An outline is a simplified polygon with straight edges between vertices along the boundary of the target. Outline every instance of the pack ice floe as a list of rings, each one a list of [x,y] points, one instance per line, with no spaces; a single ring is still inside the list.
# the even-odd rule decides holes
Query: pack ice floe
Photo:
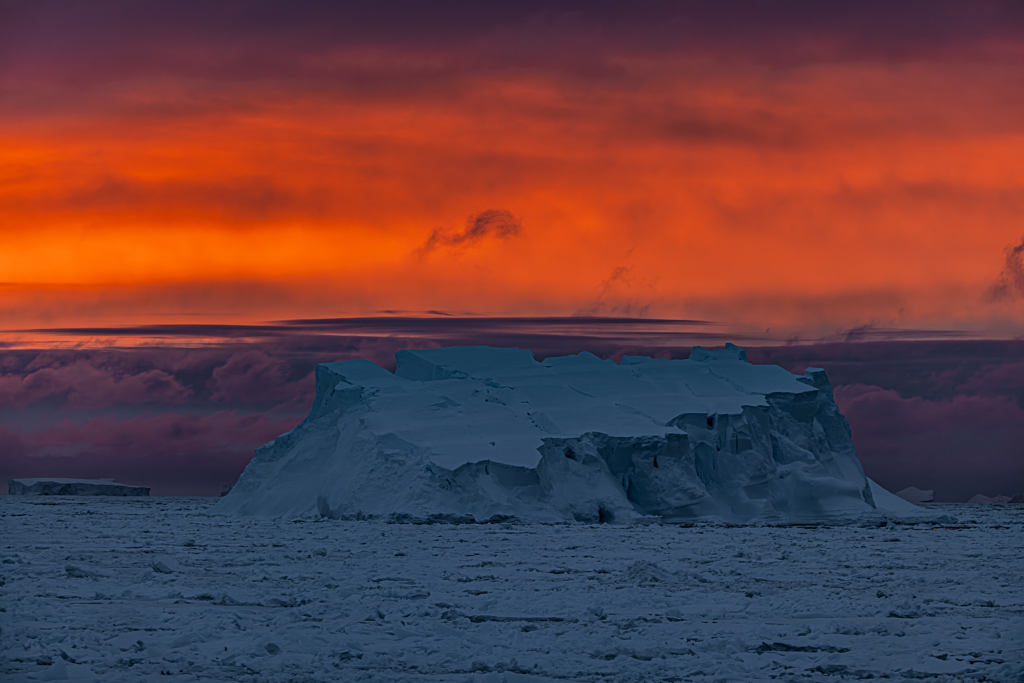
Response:
[[[510,517],[534,521],[631,522],[651,515],[672,521],[714,517],[730,521],[811,520],[883,513],[912,513],[920,509],[877,486],[866,477],[851,440],[850,426],[835,404],[825,371],[811,367],[800,377],[776,366],[751,365],[743,350],[729,343],[723,351],[695,347],[687,361],[624,356],[619,364],[587,353],[537,361],[528,349],[460,347],[398,351],[395,373],[366,360],[323,363],[316,367],[316,395],[310,414],[300,425],[260,449],[215,512],[268,516],[349,518],[367,515],[421,518],[456,516],[480,521]]]

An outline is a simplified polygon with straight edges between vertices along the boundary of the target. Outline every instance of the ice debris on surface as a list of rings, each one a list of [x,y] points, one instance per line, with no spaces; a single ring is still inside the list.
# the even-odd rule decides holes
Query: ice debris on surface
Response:
[[[395,374],[366,360],[325,363],[316,368],[316,396],[309,416],[292,431],[259,449],[231,492],[214,508],[214,512],[269,516],[342,518],[369,515],[398,515],[408,518],[516,519],[534,521],[633,522],[651,517],[674,521],[716,517],[730,522],[826,520],[873,514],[912,514],[925,512],[886,492],[879,500],[856,455],[847,422],[835,404],[825,370],[810,368],[800,377],[776,366],[751,365],[742,349],[729,343],[722,351],[695,347],[687,361],[625,356],[619,364],[587,353],[536,361],[529,350],[508,348],[458,347],[398,352]]]
[[[38,497],[2,496],[0,500],[0,681],[13,683],[64,678],[118,683],[187,681],[440,683],[651,682],[847,681],[1016,682],[1024,675],[1024,583],[1019,580],[1024,506],[938,505],[961,519],[959,525],[725,525],[714,522],[636,526],[571,524],[415,525],[372,521],[311,521],[204,515],[212,499],[148,498],[67,499],[60,506]],[[153,569],[154,561],[177,563],[172,574]]]
[[[150,496],[150,487],[119,484],[112,479],[94,479],[96,480],[65,478],[21,478],[8,480],[9,495],[79,496]]]
[[[933,502],[934,498],[934,490],[924,490],[911,486],[896,492],[895,495],[911,503],[924,503]]]

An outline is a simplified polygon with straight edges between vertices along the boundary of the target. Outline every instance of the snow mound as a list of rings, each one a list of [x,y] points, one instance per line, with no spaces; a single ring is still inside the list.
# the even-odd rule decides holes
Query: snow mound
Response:
[[[921,510],[874,485],[865,475],[851,441],[849,425],[836,406],[825,371],[812,367],[799,377],[779,367],[751,365],[742,349],[730,344],[723,350],[694,349],[688,361],[625,356],[619,364],[587,353],[536,361],[529,350],[485,347],[460,347],[398,352],[395,374],[365,360],[325,363],[316,368],[316,396],[310,414],[297,428],[259,449],[233,489],[215,506],[214,512],[268,516],[324,516],[332,519],[392,514],[404,519],[469,518],[479,521],[514,518],[535,521],[634,522],[646,519],[685,520],[710,517],[736,522],[757,520],[802,521]]]
[[[99,479],[95,480],[60,478],[23,478],[8,480],[9,494],[14,495],[45,495],[106,496],[150,496],[150,487],[124,485],[117,483],[112,479]]]
[[[933,502],[934,498],[934,490],[922,490],[912,486],[896,492],[895,495],[911,503],[922,503]]]

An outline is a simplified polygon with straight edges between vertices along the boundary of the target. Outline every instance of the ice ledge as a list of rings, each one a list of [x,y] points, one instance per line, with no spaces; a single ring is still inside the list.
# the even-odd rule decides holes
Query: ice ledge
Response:
[[[83,496],[150,496],[150,487],[124,485],[117,483],[112,479],[100,479],[96,480],[59,478],[22,478],[8,480],[9,495],[29,495],[62,496],[66,495]]]

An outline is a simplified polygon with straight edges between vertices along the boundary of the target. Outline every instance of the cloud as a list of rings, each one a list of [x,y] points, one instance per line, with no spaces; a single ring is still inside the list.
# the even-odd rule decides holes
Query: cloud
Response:
[[[518,234],[522,224],[511,212],[501,209],[490,209],[471,216],[467,219],[465,230],[458,233],[452,233],[442,228],[435,228],[426,242],[416,252],[421,255],[425,255],[439,248],[447,247],[457,251],[474,245],[486,238],[491,236],[501,239],[508,239]]]
[[[1024,236],[1016,246],[1007,246],[1004,267],[996,281],[988,290],[987,294],[989,301],[996,302],[1024,297]]]

